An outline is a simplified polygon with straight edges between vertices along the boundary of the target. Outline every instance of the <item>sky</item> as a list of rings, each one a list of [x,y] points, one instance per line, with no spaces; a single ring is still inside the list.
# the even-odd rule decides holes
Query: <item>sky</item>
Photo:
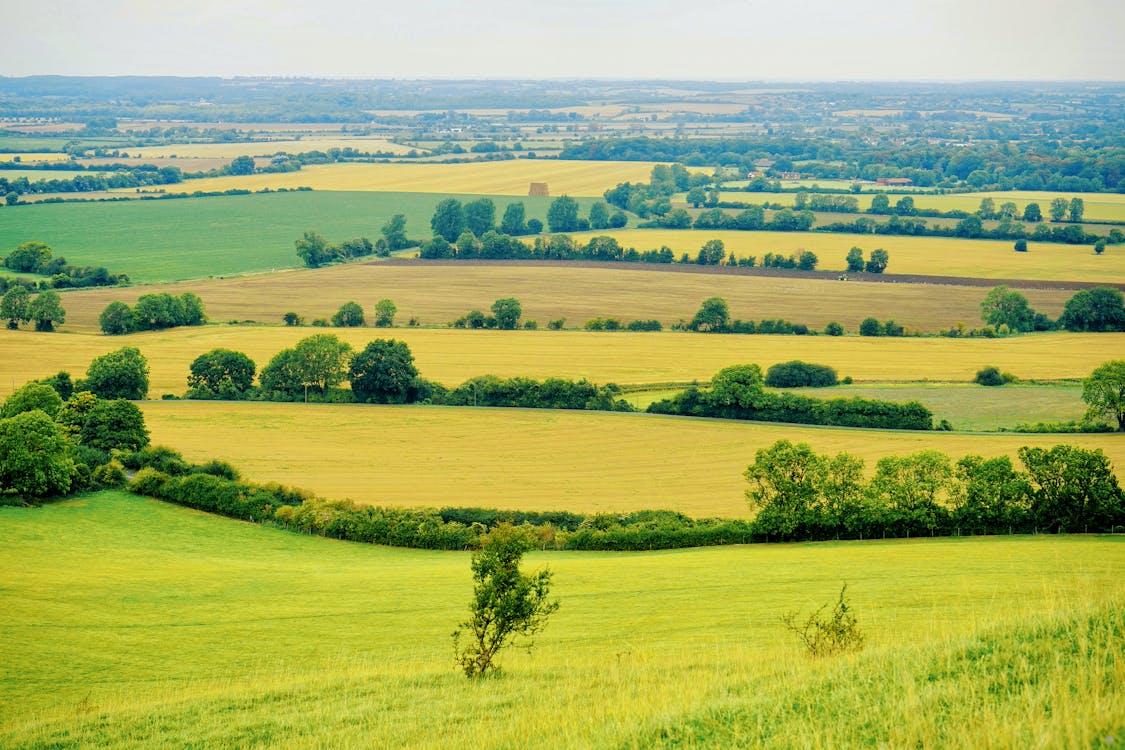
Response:
[[[0,75],[170,75],[395,78],[662,78],[724,80],[1125,80],[1125,2],[1117,0],[930,0],[923,2],[880,0],[618,0],[614,1],[462,0],[193,0],[175,3],[151,0],[0,0]]]

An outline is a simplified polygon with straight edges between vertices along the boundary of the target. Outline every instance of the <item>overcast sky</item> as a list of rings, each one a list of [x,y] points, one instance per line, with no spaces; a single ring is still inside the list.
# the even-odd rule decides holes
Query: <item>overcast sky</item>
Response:
[[[925,0],[921,2],[882,0],[609,0],[400,0],[193,0],[171,3],[160,0],[0,0],[0,76],[149,74],[153,75],[550,78],[569,77],[769,80],[790,79],[1125,79],[1125,2],[1117,0]]]

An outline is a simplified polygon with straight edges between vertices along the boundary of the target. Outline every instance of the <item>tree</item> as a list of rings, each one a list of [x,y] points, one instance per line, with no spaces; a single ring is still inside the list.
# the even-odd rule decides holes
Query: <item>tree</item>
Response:
[[[591,205],[588,218],[591,229],[598,230],[608,228],[610,217],[608,206],[605,202],[598,201]]]
[[[69,454],[69,443],[62,428],[41,410],[32,410],[0,421],[0,495],[12,494],[22,497],[35,498],[66,493],[70,489],[76,466]]]
[[[1032,223],[1037,223],[1042,221],[1042,213],[1039,204],[1034,202],[1026,204],[1023,214],[1023,220]]]
[[[909,196],[906,196],[897,201],[895,208],[895,214],[899,216],[914,216],[917,212],[913,197]]]
[[[352,358],[349,368],[349,376],[353,393],[357,401],[368,403],[399,404],[413,401],[414,385],[419,373],[413,363],[414,359],[406,343],[394,340],[376,339]]]
[[[722,240],[715,239],[705,242],[699,251],[697,256],[696,263],[700,265],[716,265],[720,264],[726,255],[724,244]]]
[[[867,494],[874,505],[888,511],[888,526],[895,528],[895,533],[915,534],[933,530],[939,526],[947,512],[945,503],[953,488],[953,468],[948,455],[934,450],[924,450],[914,454],[903,456],[885,456],[876,462],[876,472],[868,486]]]
[[[865,265],[865,272],[872,273],[880,274],[884,272],[889,262],[889,254],[884,250],[880,248],[873,251]]]
[[[326,394],[329,387],[339,384],[345,378],[347,362],[352,352],[351,346],[331,334],[316,334],[299,341],[294,350],[297,356],[299,378],[302,386],[316,387]]]
[[[1053,199],[1050,205],[1050,214],[1052,222],[1059,222],[1063,219],[1069,209],[1069,203],[1062,197]]]
[[[692,330],[707,332],[723,332],[729,329],[730,323],[729,307],[722,297],[715,296],[705,299],[689,325]]]
[[[1107,239],[1103,237],[1098,239],[1095,243],[1094,247],[1094,251],[1096,255],[1100,255],[1104,253],[1107,243]]]
[[[178,297],[180,304],[180,319],[177,325],[190,326],[194,326],[201,325],[207,322],[207,318],[204,309],[202,300],[199,296],[191,292],[185,292]]]
[[[365,325],[365,316],[362,307],[357,303],[352,300],[343,304],[332,317],[332,325],[339,327],[360,327]]]
[[[434,215],[431,219],[431,227],[435,236],[440,236],[448,242],[455,242],[466,228],[466,219],[463,205],[456,199],[450,198],[442,201],[436,206]]]
[[[387,220],[381,229],[381,233],[386,241],[388,250],[392,252],[403,249],[411,245],[406,234],[406,218],[404,214],[396,214]]]
[[[577,231],[579,227],[578,215],[579,207],[577,201],[565,195],[553,200],[548,210],[547,222],[551,232],[568,232]]]
[[[531,549],[531,542],[525,532],[507,525],[499,525],[485,537],[481,549],[473,554],[471,565],[474,583],[469,619],[462,621],[452,635],[456,662],[468,678],[479,677],[497,669],[495,659],[499,651],[512,644],[518,638],[529,639],[544,628],[550,615],[557,611],[559,603],[548,599],[552,575],[547,568],[528,575],[520,572],[520,564],[525,553]],[[521,645],[529,649],[533,644],[527,639]]]
[[[55,389],[47,385],[33,381],[26,384],[12,393],[4,402],[0,410],[0,418],[8,418],[37,409],[47,414],[53,420],[64,402]]]
[[[397,312],[397,308],[394,302],[390,298],[385,298],[378,301],[375,306],[375,319],[374,323],[375,327],[389,327],[393,326],[394,318]]]
[[[487,198],[483,198],[465,203],[464,212],[466,228],[477,237],[481,237],[487,232],[493,229],[495,224],[495,206],[492,200]]]
[[[502,218],[500,228],[503,233],[508,235],[515,236],[523,235],[528,233],[528,228],[526,222],[526,210],[523,202],[515,202],[507,205]]]
[[[61,304],[61,298],[57,291],[45,290],[29,302],[27,308],[27,317],[34,325],[36,331],[45,332],[51,332],[55,330],[55,325],[65,322],[66,313]]]
[[[338,259],[334,249],[330,247],[326,239],[314,231],[310,230],[304,233],[302,238],[295,241],[296,251],[305,263],[307,267],[316,268]]]
[[[882,335],[883,331],[883,327],[877,319],[873,317],[868,317],[861,322],[859,328],[859,334],[862,336],[874,337]]]
[[[242,399],[251,388],[256,370],[255,363],[244,353],[222,348],[216,348],[196,358],[190,365],[187,383],[191,390],[205,390],[220,398],[234,400]]]
[[[695,208],[699,208],[706,200],[706,192],[704,188],[700,186],[691,188],[687,193],[685,200]]]
[[[123,399],[100,400],[87,413],[80,429],[80,442],[84,445],[106,451],[116,450],[135,451],[147,446],[149,442],[149,434],[145,426],[143,414],[135,404]]]
[[[990,197],[984,197],[981,201],[977,214],[983,219],[994,219],[997,215],[995,203],[994,199]]]
[[[712,403],[721,406],[733,406],[744,408],[751,406],[753,402],[763,391],[764,380],[760,368],[754,364],[730,366],[721,370],[712,377],[710,398]]]
[[[808,529],[816,523],[820,478],[824,471],[824,462],[807,443],[792,444],[789,440],[778,440],[772,446],[757,450],[754,463],[743,472],[750,486],[744,493],[751,508],[756,511],[755,526],[770,537],[785,540],[807,537]]]
[[[954,234],[959,237],[968,238],[979,238],[984,234],[984,230],[982,221],[980,217],[976,215],[971,215],[958,222],[954,230]]]
[[[256,165],[254,159],[246,154],[233,159],[229,165],[227,170],[230,175],[249,175],[255,173]]]
[[[522,308],[518,299],[514,298],[503,298],[495,301],[491,307],[491,310],[497,322],[497,327],[504,330],[513,330],[519,327],[520,319],[522,315]]]
[[[8,206],[14,206],[18,204],[20,199],[19,194],[14,191],[10,191],[4,195],[5,201]]]
[[[28,321],[28,306],[30,298],[30,292],[23,286],[18,284],[9,288],[0,302],[0,317],[8,319],[7,327],[13,330],[17,329],[21,323]]]
[[[116,300],[109,303],[99,316],[100,329],[107,335],[121,335],[131,333],[134,329],[134,315],[132,309],[125,303]]]
[[[182,300],[166,293],[154,293],[140,296],[133,308],[133,329],[138,331],[159,330],[179,326],[185,317]]]
[[[1088,406],[1086,418],[1091,420],[1108,419],[1111,423],[1116,422],[1118,431],[1125,431],[1125,360],[1120,359],[1106,362],[1093,371],[1090,376],[1083,381],[1082,397]]]
[[[1027,332],[1035,330],[1036,313],[1030,306],[1026,297],[1019,292],[1010,289],[1003,284],[992,289],[980,303],[982,320],[994,327],[1005,325],[1013,331]]]
[[[1098,287],[1091,289],[1079,291],[1066,302],[1063,313],[1059,320],[1059,324],[1069,331],[1089,331],[1094,332],[1117,331],[1125,331],[1125,299],[1119,290],[1109,287]]]
[[[870,207],[868,212],[874,214],[886,214],[890,212],[890,202],[887,195],[880,193],[873,196]]]
[[[849,251],[846,257],[847,271],[853,273],[863,271],[865,266],[862,249],[854,245]]]
[[[1091,527],[1095,530],[1108,530],[1113,526],[1125,524],[1125,495],[1119,485],[1108,458],[1100,449],[1092,450],[1061,444],[1051,448],[1021,447],[1017,452],[1027,471],[1031,492],[1031,512],[1039,528],[1059,532],[1081,532]]]
[[[304,318],[295,312],[286,312],[283,316],[283,321],[286,326],[293,327],[304,325]]]
[[[1068,206],[1068,217],[1070,222],[1081,222],[1084,212],[1084,202],[1082,198],[1078,197],[1073,197]]]
[[[825,330],[826,335],[833,336],[840,336],[844,335],[845,331],[844,327],[839,322],[832,321],[827,324]]]
[[[25,273],[36,273],[50,262],[52,252],[49,246],[41,242],[23,242],[5,258],[4,265],[13,271]]]
[[[94,359],[88,367],[85,388],[100,398],[107,399],[130,399],[137,400],[146,398],[149,386],[147,360],[136,347],[124,347]]]

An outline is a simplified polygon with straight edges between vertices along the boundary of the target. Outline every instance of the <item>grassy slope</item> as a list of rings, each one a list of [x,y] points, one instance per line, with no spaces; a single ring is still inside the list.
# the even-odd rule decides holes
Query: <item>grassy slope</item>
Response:
[[[1024,379],[1050,380],[1083,377],[1125,347],[1125,334],[1041,334],[999,339],[896,338],[712,335],[670,332],[644,333],[565,331],[469,331],[454,329],[326,329],[360,350],[375,338],[394,338],[406,342],[415,356],[415,364],[425,377],[452,386],[478,375],[587,378],[599,383],[644,384],[707,381],[719,370],[733,364],[756,363],[765,368],[775,363],[798,359],[830,365],[843,377],[849,375],[858,381],[970,381],[982,366],[993,365]],[[79,377],[94,357],[127,345],[138,347],[149,361],[151,397],[185,392],[189,364],[199,355],[218,347],[246,352],[262,369],[278,351],[325,329],[212,325],[116,337],[0,330],[0,395],[5,395],[29,380],[66,370]]]
[[[879,457],[936,448],[956,459],[966,454],[1011,455],[1022,445],[1048,446],[1065,443],[1104,449],[1119,473],[1125,477],[1125,443],[1119,435],[1041,435],[942,433],[843,429],[619,413],[442,407],[190,402],[148,402],[142,405],[154,442],[176,447],[192,460],[226,458],[252,478],[302,486],[329,497],[348,497],[364,503],[404,506],[476,506],[534,510],[623,511],[666,507],[697,516],[747,516],[742,473],[757,451],[779,439],[808,442],[821,453],[848,451],[865,459],[869,473]]]
[[[135,283],[257,272],[300,266],[293,244],[306,230],[314,229],[334,243],[362,235],[377,240],[382,226],[394,213],[407,215],[407,233],[412,237],[430,237],[429,222],[436,204],[450,195],[435,193],[314,192],[218,197],[195,199],[35,205],[5,209],[0,227],[0,254],[28,240],[44,241],[73,264],[105,266],[114,272],[127,272]],[[528,217],[545,220],[551,198],[523,198]],[[495,198],[498,221],[508,203],[518,199]],[[479,197],[461,195],[462,200]]]
[[[0,566],[14,572],[0,591],[0,704],[0,744],[11,747],[148,747],[164,745],[327,747],[357,746],[591,747],[652,745],[663,734],[699,744],[737,744],[762,724],[740,712],[746,702],[787,718],[767,725],[779,746],[806,746],[810,737],[880,738],[921,740],[927,746],[945,745],[951,731],[965,743],[977,729],[1014,725],[1015,736],[1052,737],[1051,746],[1081,746],[1090,731],[1112,729],[1111,717],[1123,715],[1120,634],[1108,647],[1082,632],[1070,640],[1025,636],[1017,641],[1031,661],[989,640],[1031,617],[1044,624],[1121,598],[1125,550],[1119,538],[1025,538],[735,547],[648,554],[556,553],[530,555],[530,566],[550,565],[561,606],[530,656],[515,650],[501,656],[505,671],[499,679],[469,685],[450,663],[449,633],[465,612],[470,583],[468,555],[350,545],[237,523],[122,494],[105,493],[38,509],[0,509]],[[830,600],[845,577],[870,646],[860,657],[809,662],[777,623],[781,614]],[[1027,682],[1064,698],[1071,683],[1082,689],[1052,712],[1026,709],[1017,688]],[[975,658],[992,658],[997,669],[975,669],[947,689],[966,647],[981,643]],[[957,722],[930,719],[930,707]],[[1011,694],[989,690],[995,684],[1012,686]]]
[[[79,290],[66,293],[67,330],[98,331],[98,315],[112,299],[133,304],[139,295],[161,290],[176,294],[189,290],[201,296],[212,321],[247,320],[279,324],[285,312],[294,311],[308,319],[329,318],[344,301],[355,300],[370,312],[376,300],[387,295],[397,303],[400,323],[415,317],[424,325],[445,324],[473,308],[487,310],[495,299],[512,296],[520,299],[526,320],[536,320],[541,327],[561,316],[574,328],[595,317],[660,320],[666,327],[693,317],[703,299],[718,295],[728,301],[733,318],[758,320],[783,318],[821,330],[833,319],[854,332],[866,316],[891,317],[910,330],[935,331],[964,325],[981,327],[980,304],[988,289],[976,286],[874,283],[661,271],[661,267],[608,264],[597,267],[514,265],[429,265],[403,266],[369,263],[222,279],[198,279],[171,285]],[[1074,290],[1025,290],[1032,307],[1056,318]]]

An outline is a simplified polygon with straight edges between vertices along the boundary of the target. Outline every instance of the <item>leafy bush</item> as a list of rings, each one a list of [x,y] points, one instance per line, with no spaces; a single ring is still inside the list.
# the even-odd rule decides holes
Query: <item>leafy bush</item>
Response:
[[[824,387],[833,386],[838,383],[836,370],[828,366],[808,363],[797,360],[772,365],[768,370],[765,377],[765,385],[777,388],[808,387]]]
[[[802,622],[797,621],[797,613],[789,613],[783,617],[783,623],[787,630],[797,635],[812,657],[820,657],[861,650],[865,641],[865,637],[858,627],[857,620],[846,599],[847,583],[842,586],[837,602],[829,616],[821,616],[828,605],[824,605],[810,615]]]

